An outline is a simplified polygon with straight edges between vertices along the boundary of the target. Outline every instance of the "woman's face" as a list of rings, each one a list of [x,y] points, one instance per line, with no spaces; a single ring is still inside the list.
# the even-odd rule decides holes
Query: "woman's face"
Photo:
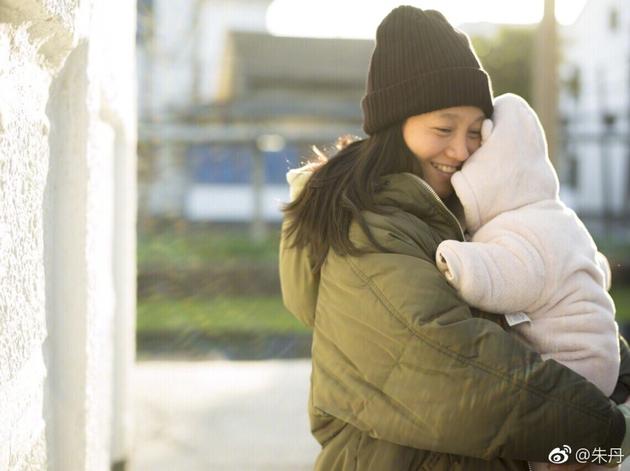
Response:
[[[458,170],[471,154],[481,146],[481,126],[485,116],[481,109],[473,106],[459,106],[438,110],[409,117],[404,123],[402,130],[405,143],[420,162],[424,180],[433,188],[440,198],[444,199],[451,195],[453,190],[450,180],[453,173]]]

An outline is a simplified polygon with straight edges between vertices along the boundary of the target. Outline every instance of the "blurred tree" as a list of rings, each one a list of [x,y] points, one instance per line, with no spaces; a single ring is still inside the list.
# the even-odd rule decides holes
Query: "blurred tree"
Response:
[[[527,26],[502,26],[493,37],[471,35],[471,41],[484,67],[491,77],[495,96],[509,92],[517,94],[521,96],[531,103],[532,95],[532,87],[531,74],[534,49],[534,41],[535,28]]]

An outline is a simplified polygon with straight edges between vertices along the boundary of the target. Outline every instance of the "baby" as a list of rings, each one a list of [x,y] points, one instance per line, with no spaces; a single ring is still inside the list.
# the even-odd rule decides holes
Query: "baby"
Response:
[[[515,333],[546,359],[552,358],[579,373],[597,386],[607,397],[612,394],[618,375],[620,362],[617,325],[614,319],[615,306],[607,291],[610,284],[610,270],[606,258],[599,253],[591,236],[574,212],[560,201],[558,178],[548,158],[544,133],[535,113],[523,99],[513,94],[505,94],[495,99],[493,122],[486,120],[482,128],[483,144],[452,177],[451,182],[464,208],[466,227],[472,237],[471,242],[445,241],[440,244],[436,253],[437,266],[466,302],[485,311],[503,314]],[[544,464],[535,464],[535,469],[547,469]],[[589,469],[597,469],[601,467],[592,465]]]

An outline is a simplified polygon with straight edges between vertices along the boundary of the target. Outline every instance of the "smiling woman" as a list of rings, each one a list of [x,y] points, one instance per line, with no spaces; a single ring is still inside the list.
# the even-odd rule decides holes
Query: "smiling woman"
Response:
[[[309,406],[312,433],[323,447],[314,468],[321,471],[402,470],[516,471],[529,469],[527,461],[547,461],[550,453],[560,442],[590,449],[621,448],[630,452],[630,438],[623,440],[626,418],[630,429],[630,409],[614,405],[594,384],[557,361],[547,361],[513,335],[505,319],[468,305],[436,267],[435,256],[439,243],[464,241],[461,201],[450,185],[463,172],[454,172],[466,160],[470,163],[491,144],[486,118],[494,116],[496,129],[501,129],[489,79],[465,34],[453,27],[439,11],[400,6],[391,11],[378,26],[362,104],[364,130],[368,137],[351,143],[330,158],[288,173],[294,199],[286,207],[280,245],[280,277],[284,306],[313,331],[311,388]],[[624,382],[630,375],[628,346],[621,338],[621,359],[626,366],[618,377],[619,402],[629,397]]]

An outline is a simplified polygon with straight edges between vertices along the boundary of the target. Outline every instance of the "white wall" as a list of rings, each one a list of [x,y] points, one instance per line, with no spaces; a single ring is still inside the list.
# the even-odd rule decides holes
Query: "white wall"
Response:
[[[128,432],[127,373],[133,361],[133,325],[135,314],[135,119],[134,54],[135,3],[123,0],[3,0],[0,13],[0,89],[0,280],[0,418],[0,470],[99,471],[109,469],[113,461],[126,459],[130,441]]]
[[[4,2],[0,17],[9,21],[0,24],[0,272],[1,279],[0,302],[0,415],[2,422],[0,429],[0,469],[16,470],[29,469],[45,469],[47,458],[44,413],[44,385],[45,377],[43,344],[47,334],[46,323],[45,267],[43,258],[45,225],[42,208],[42,200],[45,189],[49,154],[48,138],[49,126],[46,108],[52,69],[60,63],[49,55],[39,53],[37,45],[38,35],[31,34],[25,20],[44,11],[40,5],[32,4],[26,7]],[[51,33],[50,41],[61,47],[68,44],[69,35],[60,24],[62,18],[56,17],[57,31]]]

